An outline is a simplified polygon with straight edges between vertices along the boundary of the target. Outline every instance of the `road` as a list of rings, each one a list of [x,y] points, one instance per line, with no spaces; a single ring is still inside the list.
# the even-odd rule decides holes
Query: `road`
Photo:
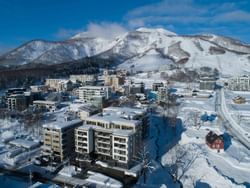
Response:
[[[247,136],[250,136],[232,117],[227,107],[225,97],[224,90],[223,88],[217,91],[216,102],[217,103],[216,105],[218,112],[224,120],[225,122],[225,126],[232,134],[234,136],[246,147],[249,149],[250,149],[250,138]]]

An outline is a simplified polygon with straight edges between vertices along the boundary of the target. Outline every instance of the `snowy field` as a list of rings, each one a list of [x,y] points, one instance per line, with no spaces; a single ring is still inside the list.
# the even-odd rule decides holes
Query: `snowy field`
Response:
[[[202,101],[196,99],[184,101],[180,112],[180,116],[182,117],[186,131],[183,132],[181,140],[179,143],[182,147],[186,148],[190,153],[199,153],[198,157],[187,171],[182,181],[185,185],[185,187],[193,187],[194,183],[198,181],[206,183],[212,187],[244,187],[249,186],[250,180],[250,157],[250,151],[229,135],[230,134],[225,133],[225,129],[221,125],[220,119],[217,118],[214,122],[207,122],[198,127],[192,125],[192,119],[190,115],[190,110],[194,111],[195,109],[201,114],[206,111],[206,112],[215,113],[215,101],[214,97],[209,99]],[[205,143],[205,135],[211,130],[219,134],[227,134],[227,139],[225,142],[225,152],[218,153],[210,149]],[[167,153],[162,159],[163,161],[167,161],[168,155]]]
[[[228,108],[231,113],[232,116],[235,120],[246,132],[250,133],[250,92],[234,91],[225,91],[225,94],[227,105]],[[242,104],[235,104],[232,99],[238,96],[241,96],[245,98],[246,99],[246,103]]]
[[[209,187],[214,188],[221,187],[225,188],[250,187],[250,151],[227,133],[222,125],[222,121],[217,117],[213,122],[203,122],[200,120],[200,116],[205,113],[210,114],[216,114],[215,103],[215,94],[214,97],[208,98],[193,98],[183,99],[183,100],[179,109],[179,116],[180,120],[177,124],[177,128],[176,130],[168,126],[167,120],[161,116],[162,109],[158,109],[158,114],[151,114],[151,119],[150,138],[148,144],[149,152],[151,157],[151,161],[150,165],[153,167],[146,180],[147,187],[178,187],[179,184],[174,182],[170,172],[171,168],[170,167],[174,162],[178,152],[181,151],[185,154],[181,159],[182,163],[178,169],[178,178],[185,188],[189,188],[200,187],[198,188]],[[220,153],[209,148],[205,143],[205,137],[210,130],[211,130],[218,134],[225,134],[225,151],[221,151]],[[137,187],[144,187],[143,177],[141,177],[137,183]],[[200,126],[194,126],[195,121]],[[195,120],[196,116],[199,118]]]

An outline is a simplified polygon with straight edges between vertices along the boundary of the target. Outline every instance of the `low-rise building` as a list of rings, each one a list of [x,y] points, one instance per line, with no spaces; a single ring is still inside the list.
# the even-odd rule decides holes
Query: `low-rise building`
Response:
[[[52,112],[53,112],[57,109],[58,105],[58,102],[52,101],[47,101],[39,100],[35,100],[37,101],[33,101],[33,106],[40,109],[45,110]]]
[[[80,120],[84,120],[88,117],[95,114],[99,113],[101,110],[101,108],[99,108],[93,105],[86,103],[73,103],[69,105],[69,111],[74,112],[78,118],[82,119]]]
[[[79,120],[66,121],[62,122],[61,121],[57,121],[47,124],[43,125],[43,142],[44,140],[43,150],[42,150],[44,155],[48,155],[58,161],[62,161],[68,158],[73,157],[75,156],[75,152],[74,145],[75,147],[74,140],[74,132],[75,128],[76,128],[82,125],[82,120],[77,119]]]
[[[233,100],[234,103],[238,104],[242,104],[246,103],[246,99],[244,97],[240,96],[236,96]]]
[[[206,135],[206,143],[211,149],[215,149],[219,152],[221,151],[219,150],[224,150],[224,140],[222,135],[218,135],[215,133],[211,131]]]

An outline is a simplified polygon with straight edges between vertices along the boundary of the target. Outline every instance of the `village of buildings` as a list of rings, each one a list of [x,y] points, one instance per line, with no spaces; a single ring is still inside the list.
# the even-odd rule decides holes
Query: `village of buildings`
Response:
[[[186,188],[198,182],[219,187],[241,187],[245,185],[249,186],[250,162],[250,76],[244,76],[232,78],[219,78],[214,75],[202,75],[196,82],[188,83],[167,80],[164,76],[164,72],[151,72],[132,74],[124,70],[112,70],[104,69],[98,74],[71,75],[67,78],[47,78],[43,83],[25,88],[9,88],[1,94],[0,167],[7,170],[30,175],[33,184],[37,178],[46,179],[59,187],[67,186],[72,187],[131,187],[137,185],[142,187],[146,184],[158,187],[171,184],[176,187],[185,181]],[[31,187],[37,187],[34,183]]]

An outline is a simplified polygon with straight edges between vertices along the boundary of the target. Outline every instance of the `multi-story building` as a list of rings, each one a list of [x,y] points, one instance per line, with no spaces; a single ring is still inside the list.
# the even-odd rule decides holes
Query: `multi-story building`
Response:
[[[70,80],[64,79],[46,79],[45,85],[49,87],[51,89],[53,89],[57,91],[58,92],[64,91],[68,91],[73,89],[73,84]]]
[[[158,102],[166,102],[168,99],[168,88],[166,87],[159,87],[158,89],[157,96]]]
[[[242,76],[236,77],[229,80],[228,84],[228,88],[231,90],[240,91],[250,91],[250,76],[248,75],[244,75]]]
[[[5,94],[5,95],[4,99],[5,103],[9,110],[15,110],[22,111],[26,109],[29,105],[30,104],[32,104],[33,98],[33,93],[26,91],[26,89],[22,88],[11,88],[10,90],[9,88]]]
[[[71,121],[67,121],[61,122],[63,121],[58,121],[43,125],[43,139],[44,137],[43,154],[46,155],[50,156],[55,159],[53,160],[62,161],[70,157],[74,157],[75,152],[74,145],[75,147],[74,140],[74,129],[82,125],[82,121],[80,120],[73,120]]]
[[[27,107],[27,99],[25,95],[23,94],[13,94],[7,97],[7,104],[8,110],[12,111],[15,110],[22,111],[26,109]]]
[[[201,77],[199,83],[199,88],[202,90],[213,90],[215,89],[216,81],[215,77],[213,76],[204,76],[206,77]]]
[[[129,88],[130,92],[130,94],[143,93],[144,93],[145,89],[145,84],[142,82],[138,82],[140,83],[132,83]]]
[[[33,101],[33,106],[39,108],[43,110],[47,110],[51,112],[54,112],[57,108],[59,104],[57,103],[59,102],[51,101],[47,101],[39,100],[35,100],[37,101]]]
[[[78,82],[84,83],[91,82],[95,82],[97,79],[97,75],[93,74],[82,74],[80,75],[70,75],[70,80],[75,83],[75,82],[79,81]]]
[[[115,91],[117,91],[118,90],[120,86],[124,84],[124,77],[115,75],[107,75],[105,76],[104,85],[108,86],[112,86],[110,87]]]
[[[153,91],[158,91],[158,88],[163,87],[164,87],[164,84],[161,82],[157,83],[153,83],[152,88]]]
[[[84,125],[76,129],[75,133],[76,135],[76,151],[78,155],[78,160],[80,161],[90,157],[92,153],[93,154],[97,155],[100,160],[106,161],[115,165],[128,168],[131,167],[133,159],[138,153],[139,146],[142,142],[142,140],[148,136],[148,119],[146,111],[142,109],[121,107],[109,107],[104,109],[102,113],[91,116],[87,118]]]
[[[48,90],[48,86],[44,85],[32,85],[34,86],[30,86],[31,92],[47,92]]]
[[[88,102],[92,100],[94,96],[95,97],[98,96],[98,97],[100,96],[104,98],[104,100],[107,100],[111,98],[111,88],[108,86],[83,86],[85,87],[80,87],[78,90],[79,99],[83,101]]]

